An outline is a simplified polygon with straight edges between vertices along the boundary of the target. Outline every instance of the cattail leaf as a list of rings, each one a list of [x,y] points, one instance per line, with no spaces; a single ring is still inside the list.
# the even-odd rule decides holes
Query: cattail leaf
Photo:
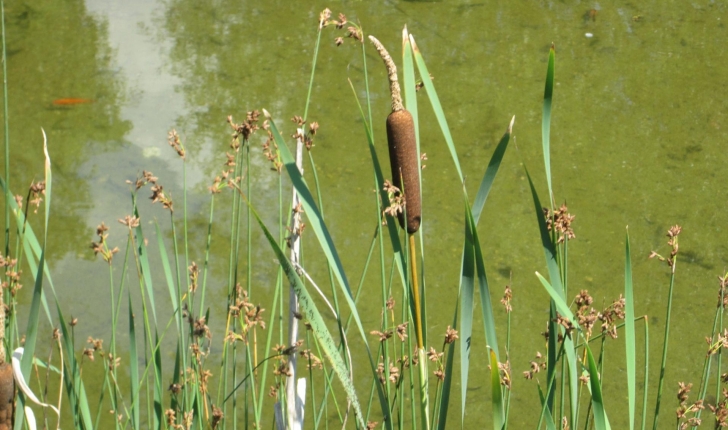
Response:
[[[576,320],[568,305],[564,300],[561,295],[539,272],[534,272],[551,297],[555,304],[556,308],[561,315],[567,318],[574,324],[575,328],[578,327],[577,321]]]
[[[413,35],[409,35],[416,64],[420,74],[424,86],[436,117],[455,165],[460,182],[464,183],[464,178],[455,147],[452,137],[441,103],[430,78],[430,74],[424,61],[424,59],[415,42]]]
[[[74,420],[79,428],[94,428],[92,422],[88,399],[83,381],[81,378],[81,371],[75,356],[75,351],[73,341],[73,336],[65,319],[61,311],[60,304],[56,297],[55,301],[58,320],[58,324],[61,330],[61,344],[65,353],[64,352],[65,365],[63,369],[63,374],[62,383],[65,384],[66,392],[72,410],[77,412],[74,416]]]
[[[139,396],[140,388],[138,363],[139,357],[137,348],[136,333],[133,308],[130,291],[128,293],[128,307],[129,329],[130,376],[131,420],[132,427],[136,430],[140,429],[140,410],[141,406]]]
[[[12,362],[13,374],[19,390],[24,394],[27,399],[40,406],[45,408],[49,408],[55,412],[60,420],[60,414],[58,410],[55,406],[40,401],[35,395],[28,385],[24,376],[24,373],[21,368],[22,367],[21,362],[28,360],[32,363],[33,357],[29,355],[25,356],[23,346],[15,349],[12,355]]]
[[[494,350],[490,349],[490,355],[491,391],[491,399],[493,415],[493,426],[494,430],[502,430],[505,424],[505,415],[502,390],[501,388],[500,377],[499,363]]]
[[[556,427],[545,397],[540,385],[538,385],[538,393],[542,408],[542,415],[545,417],[546,427],[549,430],[556,430]]]
[[[148,256],[148,250],[141,222],[139,222],[135,229],[137,252],[144,285],[146,287],[147,295],[150,305],[155,328],[157,326],[156,311],[154,296],[154,292]],[[138,209],[135,204],[134,209],[134,216],[140,218]]]
[[[487,277],[482,250],[480,244],[478,233],[472,215],[469,205],[466,209],[466,214],[473,235],[473,243],[475,254],[475,265],[479,288],[481,306],[481,310],[483,317],[484,330],[486,337],[486,345],[493,350],[499,361],[498,343],[496,333],[496,327]]]
[[[177,325],[178,335],[181,336],[185,335],[184,329],[182,323],[182,316],[179,310],[182,307],[180,302],[181,298],[178,293],[179,288],[175,289],[175,285],[170,264],[159,223],[155,220],[155,228],[158,246],[160,254],[162,266],[169,292],[171,302],[175,310],[175,314]]]
[[[447,351],[444,368],[445,376],[442,386],[442,394],[439,400],[439,410],[437,416],[439,420],[435,423],[438,430],[444,430],[446,427],[448,411],[450,400],[450,396],[455,358],[455,342],[451,342],[447,347]],[[456,302],[452,325],[453,329],[457,327],[458,317],[459,302]],[[464,343],[461,338],[460,344]]]
[[[549,53],[546,82],[545,84],[543,108],[542,115],[542,141],[545,169],[548,187],[549,196],[549,205],[551,208],[553,199],[552,181],[550,165],[550,135],[551,115],[554,78],[555,49],[553,43]]]
[[[506,151],[511,137],[513,127],[515,120],[515,116],[513,116],[504,134],[492,155],[480,184],[479,188],[472,206],[473,219],[477,225],[484,206]]]
[[[43,136],[43,144],[46,188],[45,205],[45,213],[43,239],[43,243],[40,248],[37,269],[33,271],[35,279],[31,304],[28,314],[28,319],[25,345],[18,358],[18,373],[23,377],[30,377],[33,358],[36,346],[38,327],[40,306],[42,302],[49,316],[47,304],[43,292],[43,282],[45,267],[45,249],[47,238],[48,226],[52,188],[52,175],[50,159],[47,149],[47,141],[45,133],[41,128]],[[23,413],[19,413],[16,422],[15,427],[17,430],[24,420]],[[19,402],[19,411],[24,411],[24,400],[21,395]],[[22,212],[16,205],[16,220],[18,214]],[[19,229],[23,229],[24,224],[20,224]],[[28,354],[23,354],[24,350]],[[13,361],[16,358],[14,354]],[[32,258],[27,261],[31,262]]]
[[[475,279],[475,256],[473,231],[466,215],[465,218],[465,228],[460,280],[459,293],[460,307],[462,311],[461,315],[459,328],[460,332],[460,365],[461,387],[461,423],[464,419],[467,394],[467,390],[469,374],[470,352],[472,332]],[[469,211],[465,202],[465,212]]]
[[[594,421],[596,430],[611,430],[604,407],[602,393],[600,376],[591,350],[587,344],[584,345],[587,353],[587,359],[590,382],[589,384],[591,391]]]
[[[625,332],[626,354],[626,364],[629,420],[630,430],[634,429],[636,397],[636,347],[635,332],[634,301],[632,275],[630,246],[628,230],[626,234],[625,253]]]
[[[30,430],[36,430],[37,426],[36,427],[36,422],[34,414],[31,408],[27,406],[24,406],[23,410],[25,414],[26,422]]]
[[[417,145],[417,153],[421,154],[420,145],[418,111],[415,77],[415,69],[412,46],[410,42],[408,30],[405,25],[402,33],[403,63],[403,80],[405,107],[411,114],[414,122],[414,127]],[[421,164],[419,158],[418,160],[418,168]]]

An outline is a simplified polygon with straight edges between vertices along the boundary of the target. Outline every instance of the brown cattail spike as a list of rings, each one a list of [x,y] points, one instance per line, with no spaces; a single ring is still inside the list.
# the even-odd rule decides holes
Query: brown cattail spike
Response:
[[[392,112],[387,118],[386,122],[389,151],[393,182],[396,187],[404,191],[405,199],[406,222],[403,214],[398,215],[400,226],[407,229],[408,233],[412,234],[419,230],[421,219],[421,207],[419,173],[417,148],[413,117],[403,106],[397,76],[396,67],[389,54],[380,42],[374,36],[368,36],[383,59],[388,72],[392,102]]]
[[[11,364],[7,362],[0,364],[0,430],[9,430],[13,428],[13,424],[15,393],[15,387],[13,375],[13,370]],[[5,347],[0,345],[3,349]]]

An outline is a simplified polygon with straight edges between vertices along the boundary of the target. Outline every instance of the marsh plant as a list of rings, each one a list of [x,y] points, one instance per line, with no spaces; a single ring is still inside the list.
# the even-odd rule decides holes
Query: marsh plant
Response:
[[[668,229],[666,257],[655,251],[651,257],[664,263],[671,276],[660,373],[654,411],[648,410],[648,326],[646,317],[635,315],[629,239],[626,235],[624,293],[600,309],[589,290],[569,290],[568,246],[576,238],[575,219],[565,204],[556,207],[550,164],[550,127],[554,82],[555,48],[549,51],[543,106],[542,139],[547,195],[542,201],[527,169],[534,215],[548,275],[535,274],[549,295],[544,348],[531,361],[511,358],[511,320],[519,290],[511,285],[491,291],[478,229],[479,220],[510,141],[515,118],[506,124],[477,189],[468,191],[448,123],[423,56],[406,28],[402,31],[401,76],[386,47],[341,13],[335,19],[327,8],[319,16],[307,98],[301,102],[303,114],[286,123],[264,109],[226,118],[230,138],[218,157],[217,175],[208,182],[209,215],[202,243],[193,239],[187,204],[187,165],[190,155],[181,136],[173,129],[168,136],[170,154],[182,166],[182,195],[172,195],[162,179],[145,170],[129,181],[128,209],[97,226],[89,249],[108,269],[109,307],[112,324],[110,339],[76,336],[79,321],[64,314],[45,260],[53,165],[46,145],[44,181],[31,184],[24,198],[10,192],[9,141],[5,140],[5,249],[0,261],[3,270],[4,323],[0,324],[5,350],[17,352],[18,380],[31,385],[17,396],[15,409],[0,403],[0,425],[14,421],[15,429],[32,422],[31,391],[43,393],[40,403],[53,403],[60,417],[45,416],[45,427],[104,428],[206,429],[229,428],[452,428],[466,425],[471,348],[475,344],[487,347],[489,415],[493,429],[508,429],[513,377],[529,378],[542,409],[529,417],[536,429],[611,428],[605,403],[618,408],[603,395],[605,354],[608,344],[625,339],[625,368],[629,428],[645,428],[650,417],[656,430],[661,411],[680,226]],[[323,35],[361,56],[363,89],[351,82],[352,97],[349,107],[358,110],[364,128],[348,137],[369,148],[374,196],[369,221],[374,230],[360,281],[351,283],[326,222],[315,157],[319,123],[308,116],[317,61]],[[427,218],[422,212],[421,174],[426,156],[420,150],[418,104],[427,98],[453,163],[463,203],[462,255],[456,296],[451,304],[437,304],[438,312],[452,313],[452,321],[439,337],[428,337],[426,266],[437,264],[425,259]],[[700,385],[679,384],[676,427],[696,427],[709,420],[716,429],[728,423],[728,376],[721,372],[721,351],[728,346],[728,332],[723,323],[728,275],[723,277]],[[386,119],[372,116],[369,81],[383,78],[380,67],[371,79],[367,61],[368,40],[384,60],[392,98],[392,112],[386,120],[390,170],[387,176],[377,149],[373,124]],[[252,279],[253,258],[273,254],[278,264],[264,294]],[[225,251],[225,300],[209,299],[212,264]],[[274,175],[277,186],[274,206],[266,195],[266,214],[259,213],[261,197],[252,180],[257,175]],[[304,257],[303,242],[321,251],[328,276],[316,280]],[[642,406],[638,405],[637,328],[644,330]],[[360,300],[379,303],[380,313],[375,325],[365,325],[359,312]],[[157,220],[143,212],[140,198],[162,207],[168,219]],[[478,298],[485,338],[473,338],[474,302]],[[38,327],[43,317],[55,328],[51,343],[39,336]],[[17,294],[32,296],[28,315],[17,315]],[[86,378],[103,375],[100,392],[89,392]],[[110,244],[109,229],[124,230],[125,241]],[[33,277],[33,287],[22,288],[22,267]],[[252,158],[263,157],[269,166],[262,171],[253,168]],[[213,229],[224,229],[226,242],[213,241]],[[711,405],[703,400],[710,389],[716,394]],[[161,295],[154,285],[161,282],[167,291]],[[500,300],[504,310],[493,307],[492,300]],[[262,234],[265,247],[252,240]],[[49,386],[64,390],[55,396]],[[42,225],[37,235],[31,225]],[[496,330],[497,319],[506,329]]]

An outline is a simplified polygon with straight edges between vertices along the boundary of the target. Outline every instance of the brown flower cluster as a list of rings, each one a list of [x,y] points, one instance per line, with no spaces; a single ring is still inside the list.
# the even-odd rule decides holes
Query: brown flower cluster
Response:
[[[715,429],[728,427],[728,391],[725,387],[722,390],[722,397],[721,401],[716,403],[716,405],[708,405],[708,407],[715,416],[715,422],[714,427]]]
[[[173,203],[172,199],[165,194],[162,185],[154,182],[151,188],[152,194],[150,198],[152,201],[152,203],[160,202],[164,209],[168,209],[173,213]]]
[[[307,368],[310,369],[319,369],[319,370],[323,369],[323,364],[322,360],[313,354],[310,349],[307,349],[299,352],[299,354],[307,360]]]
[[[446,329],[446,332],[444,342],[445,345],[453,343],[453,342],[459,338],[457,330],[453,329],[449,324]]]
[[[500,302],[504,307],[506,312],[508,313],[512,312],[513,309],[511,304],[512,298],[512,290],[510,286],[506,284],[503,297],[500,301]]]
[[[508,360],[504,363],[498,363],[499,375],[501,385],[505,386],[509,391],[511,388],[511,368],[510,361]]]
[[[104,357],[103,344],[103,339],[96,339],[90,336],[88,336],[87,343],[91,346],[84,349],[82,353],[83,356],[88,358],[91,361],[95,361],[95,357],[94,353],[98,353],[100,357]]]
[[[346,16],[340,12],[338,15],[338,19],[331,19],[332,13],[328,8],[322,11],[319,16],[319,31],[328,26],[333,25],[339,30],[343,29],[349,22]],[[345,37],[352,38],[358,41],[363,44],[363,35],[361,29],[358,25],[352,23],[347,28]],[[344,37],[339,36],[333,40],[338,47],[344,43]]]
[[[376,330],[372,331],[369,333],[378,337],[380,342],[384,342],[391,338],[393,334],[392,330],[385,330],[384,332]]]
[[[93,242],[92,240],[91,248],[94,252],[94,255],[101,254],[103,259],[109,264],[111,264],[113,257],[113,255],[119,251],[119,247],[114,247],[113,249],[109,249],[106,240],[109,235],[105,233],[110,229],[102,222],[98,227],[97,225],[96,233],[99,237],[99,242]],[[138,218],[136,218],[137,222],[138,224]]]
[[[259,128],[258,123],[260,113],[256,110],[251,111],[247,111],[246,118],[242,123],[234,123],[232,116],[227,116],[227,122],[233,129],[231,148],[236,152],[239,150],[240,144],[239,138],[242,136],[243,142],[247,142],[250,136],[256,132]]]
[[[394,186],[389,180],[385,180],[383,190],[387,193],[389,204],[383,211],[382,224],[386,226],[386,219],[385,215],[396,217],[399,213],[403,213],[406,202],[403,195],[398,187]]]
[[[212,185],[207,189],[213,194],[217,194],[221,193],[222,189],[226,187],[231,188],[235,188],[235,185],[241,182],[241,176],[234,177],[234,169],[236,165],[236,153],[230,154],[226,152],[226,160],[224,163],[225,168],[222,169],[221,174],[215,177]]]
[[[262,146],[263,152],[268,161],[272,163],[271,170],[280,173],[282,169],[283,165],[280,155],[278,147],[274,140],[272,132],[271,132],[268,120],[265,120],[262,127],[267,133],[267,138],[265,142]]]
[[[230,314],[233,318],[238,318],[242,315],[244,324],[243,325],[245,331],[243,334],[243,338],[247,341],[245,338],[252,327],[258,326],[264,330],[265,330],[265,322],[263,319],[263,313],[266,310],[257,305],[252,304],[248,299],[248,292],[243,289],[242,285],[238,284],[235,287],[235,304],[230,306],[229,310]]]
[[[36,213],[39,208],[40,203],[42,202],[42,197],[45,193],[46,184],[44,180],[39,182],[32,182],[29,188],[29,205],[35,205],[34,213]]]
[[[291,136],[298,141],[300,139],[305,145],[306,149],[310,151],[314,145],[313,140],[317,132],[319,127],[319,123],[315,122],[310,123],[308,129],[305,133],[298,131]],[[300,128],[307,122],[301,117],[295,116],[290,119]]]
[[[400,379],[400,369],[394,365],[390,362],[388,365],[388,372],[389,376],[387,378],[385,371],[385,366],[383,362],[379,362],[376,371],[379,380],[382,385],[384,385],[386,380],[396,384]]]
[[[583,328],[587,338],[591,338],[593,326],[598,318],[598,312],[593,308],[591,306],[593,302],[593,298],[589,294],[587,290],[581,290],[579,294],[575,298],[575,304],[577,308],[576,314],[577,322]]]
[[[677,421],[677,429],[682,430],[686,429],[689,427],[699,426],[701,423],[701,419],[697,417],[697,412],[704,409],[703,400],[698,400],[690,405],[688,402],[688,394],[692,387],[692,383],[686,384],[682,382],[679,382],[679,387],[677,395],[680,404],[676,411]],[[692,417],[686,416],[692,412]]]
[[[724,329],[723,333],[718,333],[716,341],[714,343],[710,337],[706,337],[706,342],[709,346],[707,354],[708,356],[713,355],[719,352],[723,348],[728,348],[728,329]]]
[[[617,338],[617,328],[616,330],[617,323],[625,318],[624,305],[625,307],[625,300],[620,293],[620,297],[598,315],[599,320],[602,321],[601,329],[603,334],[607,335],[613,339]]]
[[[548,208],[543,208],[544,213],[546,220],[546,224],[549,231],[555,230],[558,236],[557,243],[561,243],[566,240],[570,240],[576,238],[571,225],[576,216],[568,214],[568,208],[564,203],[560,208],[555,210],[553,214],[551,212]]]
[[[151,199],[153,203],[160,202],[165,209],[169,209],[173,213],[173,204],[172,199],[165,195],[162,185],[158,184],[158,178],[151,172],[144,170],[141,177],[138,177],[134,182],[127,180],[126,183],[135,185],[135,191],[140,189],[147,184],[151,183],[152,185],[151,189],[152,193]]]
[[[4,257],[0,254],[0,267],[5,269],[5,276],[6,278],[1,285],[3,289],[8,289],[13,297],[15,296],[18,290],[22,288],[21,280],[22,270],[16,270],[17,263],[17,259],[13,259],[9,257]]]
[[[154,176],[152,172],[149,172],[145,170],[142,173],[141,177],[139,177],[133,182],[129,180],[126,181],[127,184],[132,184],[135,186],[135,190],[139,190],[148,183],[155,183],[159,179]]]
[[[674,274],[675,268],[675,259],[677,255],[679,250],[678,241],[678,237],[682,230],[682,227],[678,225],[674,225],[668,230],[667,234],[668,240],[667,244],[671,247],[671,251],[669,257],[666,258],[654,251],[650,252],[649,259],[656,258],[661,261],[666,261],[669,267],[671,267]]]
[[[524,378],[529,379],[533,379],[534,375],[538,373],[542,370],[546,369],[546,361],[543,357],[541,353],[537,351],[535,359],[530,362],[530,371],[524,371],[523,374]]]
[[[572,333],[575,329],[575,327],[570,319],[561,315],[557,313],[557,317],[553,321],[560,325],[564,328],[564,332],[566,336],[570,338]],[[563,341],[563,336],[559,333],[559,341]]]
[[[199,269],[194,260],[188,268],[189,276],[189,290],[191,293],[195,293],[198,287]]]
[[[728,272],[722,277],[718,276],[719,283],[718,302],[718,307],[722,307],[724,310],[728,305]]]
[[[168,143],[177,153],[183,160],[186,156],[186,152],[181,142],[180,138],[175,128],[168,133]]]

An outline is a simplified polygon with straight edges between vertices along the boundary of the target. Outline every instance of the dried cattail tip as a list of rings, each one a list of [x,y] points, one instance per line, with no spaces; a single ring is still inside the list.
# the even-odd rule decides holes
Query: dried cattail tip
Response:
[[[372,36],[368,36],[378,51],[383,59],[388,72],[392,101],[392,113],[387,117],[386,124],[391,168],[393,182],[396,187],[404,191],[405,201],[406,223],[403,213],[398,216],[401,227],[406,229],[411,234],[418,230],[421,222],[421,206],[419,172],[417,147],[413,120],[412,116],[403,106],[400,93],[400,88],[398,83],[396,67],[389,54],[380,42]]]

